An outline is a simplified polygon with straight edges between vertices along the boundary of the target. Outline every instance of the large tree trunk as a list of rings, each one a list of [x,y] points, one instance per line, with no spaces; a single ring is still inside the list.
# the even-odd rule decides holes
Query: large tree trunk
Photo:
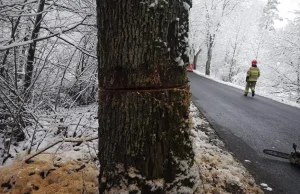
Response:
[[[31,83],[33,71],[34,69],[34,62],[36,47],[36,41],[34,41],[30,44],[28,52],[26,68],[25,75],[25,79],[24,88],[25,90],[28,89]],[[45,1],[46,0],[40,0],[39,3],[37,11],[37,13],[39,13],[36,17],[35,23],[34,26],[31,37],[31,41],[39,37],[38,36],[40,30],[42,19],[42,13],[44,9]]]
[[[186,72],[184,64],[188,62],[188,56],[186,56],[188,25],[188,12],[187,5],[191,5],[191,0],[180,1],[176,0],[158,1],[158,4],[136,0],[119,1],[105,0],[97,0],[99,39],[98,48],[99,68],[99,158],[101,166],[99,179],[100,187],[100,193],[120,192],[120,190],[139,191],[143,193],[182,193],[176,189],[183,187],[191,188],[183,193],[193,193],[198,182],[198,174],[190,172],[194,163],[192,146],[189,136],[189,123],[188,114],[190,99],[190,93],[187,84]],[[180,174],[184,174],[185,178],[179,178]],[[156,189],[152,186],[156,184]]]

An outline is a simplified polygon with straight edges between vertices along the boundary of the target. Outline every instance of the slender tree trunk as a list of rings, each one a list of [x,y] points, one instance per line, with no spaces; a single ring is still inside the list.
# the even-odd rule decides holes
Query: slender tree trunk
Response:
[[[32,76],[34,68],[34,60],[36,48],[37,41],[34,41],[30,44],[28,52],[26,68],[25,75],[25,79],[24,88],[25,90],[29,88],[30,85],[32,80]],[[39,0],[39,3],[37,11],[39,13],[36,17],[35,23],[34,26],[31,37],[31,41],[39,37],[38,36],[40,29],[43,15],[42,13],[44,9],[45,1],[46,0]]]
[[[19,25],[21,18],[21,16],[19,16],[17,19],[15,24],[12,23],[12,29],[11,36],[12,40],[15,40],[15,34]],[[6,61],[10,51],[10,49],[7,49],[3,58],[2,65],[2,67],[0,69],[0,75],[4,77],[5,77],[4,74],[5,67]],[[22,6],[22,11],[25,7],[26,6]],[[24,3],[28,2],[26,1],[28,0],[24,0]],[[20,15],[22,14],[22,13],[21,11]]]
[[[213,42],[214,44],[213,39],[211,35],[209,35],[209,41],[208,45],[207,58],[205,72],[206,75],[210,75],[211,62],[212,58],[212,52]]]
[[[16,90],[17,94],[18,92],[18,70],[17,55],[17,50],[18,49],[14,48],[14,77],[15,77],[14,81],[15,83],[14,82]]]
[[[8,58],[9,52],[10,51],[8,48],[5,52],[3,59],[1,68],[0,69],[0,75],[3,77],[7,77],[5,74],[5,65],[7,61],[7,56]]]
[[[229,73],[228,78],[229,76],[229,82],[232,83],[233,79],[234,71],[236,64],[235,58],[236,54],[237,47],[237,43],[236,41],[234,46],[232,55],[230,63]]]
[[[195,55],[194,56],[193,62],[194,66],[194,70],[196,70],[198,58],[200,53],[201,53],[202,49],[199,49]]]
[[[297,68],[297,72],[296,70],[297,74],[297,101],[296,99],[297,103],[300,103],[300,57],[298,63]]]
[[[54,109],[56,112],[57,107],[59,103],[61,90],[63,86],[63,82],[65,78],[66,74],[67,71],[69,67],[72,63],[73,58],[76,53],[77,49],[75,49],[71,57],[70,58],[68,63],[64,70],[61,78],[59,87],[58,92],[56,96],[55,105]]]
[[[107,0],[97,0],[99,39],[98,45],[99,71],[99,158],[101,166],[99,180],[99,193],[120,192],[125,189],[130,192],[153,193],[182,193],[176,190],[182,187],[190,188],[186,193],[193,193],[199,181],[197,171],[192,169],[194,165],[192,145],[189,136],[189,123],[188,114],[190,99],[190,93],[187,84],[185,65],[188,61],[188,57],[184,54],[188,45],[185,41],[188,34],[188,10],[184,8],[191,4],[191,0],[180,1],[176,0],[162,1],[157,1],[157,4],[138,0],[117,1]],[[161,186],[154,188],[150,186],[156,184]],[[186,177],[182,179],[179,178],[180,174]]]

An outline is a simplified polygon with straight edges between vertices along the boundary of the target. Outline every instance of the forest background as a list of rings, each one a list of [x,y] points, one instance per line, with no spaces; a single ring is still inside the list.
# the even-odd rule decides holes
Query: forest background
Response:
[[[0,0],[0,135],[0,144],[1,164],[12,160],[21,149],[29,153],[46,145],[45,139],[50,135],[63,135],[67,137],[87,137],[97,131],[96,114],[98,85],[97,80],[97,63],[96,51],[97,43],[96,4],[95,0]],[[241,86],[245,86],[245,75],[252,59],[257,59],[261,74],[257,87],[258,91],[300,104],[300,9],[296,2],[292,4],[294,8],[293,12],[288,14],[287,19],[279,10],[281,5],[279,0],[194,0],[190,13],[190,63],[196,64],[195,69],[213,78]],[[65,132],[66,126],[73,129]],[[88,116],[83,119],[83,115],[89,112]],[[88,126],[89,130],[82,129]],[[22,145],[17,144],[21,141]]]

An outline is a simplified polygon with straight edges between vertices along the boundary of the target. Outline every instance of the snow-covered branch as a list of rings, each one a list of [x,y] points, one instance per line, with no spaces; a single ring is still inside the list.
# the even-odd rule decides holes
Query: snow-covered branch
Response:
[[[59,143],[69,142],[74,143],[81,143],[91,141],[98,139],[98,137],[92,137],[90,138],[65,138],[58,140],[50,145],[46,147],[45,148],[40,150],[26,159],[25,162],[28,163],[29,163],[31,159],[47,150],[56,145]]]
[[[8,45],[0,45],[0,51],[6,50],[15,47],[22,46],[30,44],[34,42],[37,42],[57,36],[59,36],[65,33],[74,29],[83,24],[83,22],[90,16],[86,16],[81,22],[71,27],[66,29],[59,32],[56,32],[51,34],[47,36],[41,37],[31,40],[20,42],[15,42]]]

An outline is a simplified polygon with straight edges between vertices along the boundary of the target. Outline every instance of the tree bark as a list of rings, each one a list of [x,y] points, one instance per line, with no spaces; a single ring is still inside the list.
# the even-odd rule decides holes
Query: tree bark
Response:
[[[197,65],[198,57],[202,50],[203,49],[199,49],[195,55],[194,54],[193,62],[194,66],[194,70],[196,70]]]
[[[37,42],[35,41],[34,41],[30,44],[28,52],[26,68],[25,75],[25,79],[24,88],[25,90],[28,89],[31,83],[33,71],[34,69],[34,61],[36,46]],[[39,13],[36,17],[35,23],[34,26],[31,37],[31,40],[33,40],[37,38],[40,30],[43,14],[42,13],[44,9],[45,1],[46,0],[40,0],[39,3],[37,11],[37,13]]]
[[[297,76],[297,97],[296,102],[299,103],[300,103],[300,63],[299,65],[300,61],[300,57],[297,64],[297,72],[296,70]]]
[[[188,12],[187,5],[192,5],[190,0],[180,1],[176,0],[148,2],[142,2],[138,0],[115,1],[109,0],[97,0],[98,26],[99,90],[99,159],[101,166],[99,180],[99,193],[109,192],[119,192],[124,189],[130,192],[153,193],[181,193],[176,190],[183,186],[191,189],[188,193],[193,193],[198,182],[198,173],[189,173],[194,166],[194,155],[189,137],[189,120],[188,115],[190,100],[190,93],[187,84],[185,65],[188,61],[187,51],[188,21]],[[152,184],[163,185],[154,188]],[[181,173],[185,178],[179,179]]]
[[[237,51],[237,38],[236,41],[234,45],[233,50],[232,56],[230,62],[229,75],[228,73],[229,82],[231,83],[233,82],[234,70],[236,67],[236,61],[235,59]]]
[[[207,58],[205,70],[205,75],[210,75],[211,62],[212,58],[212,53],[213,41],[211,35],[209,41],[208,45]]]

